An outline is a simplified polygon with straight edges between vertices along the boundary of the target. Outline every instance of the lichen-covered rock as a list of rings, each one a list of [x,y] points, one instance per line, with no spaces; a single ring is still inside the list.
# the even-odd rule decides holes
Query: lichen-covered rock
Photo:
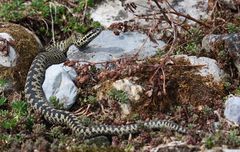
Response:
[[[30,31],[22,26],[16,24],[10,23],[0,23],[0,50],[0,61],[0,72],[1,70],[0,77],[2,79],[6,79],[13,84],[15,90],[16,89],[22,89],[24,86],[28,70],[34,57],[38,54],[39,50],[42,46],[40,42],[36,36]]]
[[[121,90],[127,93],[128,97],[128,100],[129,98],[130,102],[126,103],[119,102],[119,103],[121,107],[123,116],[128,116],[126,115],[130,114],[131,110],[132,106],[131,108],[131,103],[133,102],[137,103],[140,99],[141,95],[143,92],[143,87],[139,85],[135,84],[128,79],[127,78],[123,78],[125,79],[118,80],[114,82],[113,81],[112,87],[118,90]]]
[[[140,98],[140,96],[143,91],[143,90],[142,86],[135,84],[128,79],[125,78],[125,79],[118,80],[113,83],[112,85],[115,89],[119,90],[123,90],[124,91],[128,94],[128,96],[131,101],[135,101],[137,102]]]
[[[124,101],[118,100],[117,101],[121,108],[121,117],[125,117],[131,113],[133,103],[134,104],[138,104],[139,100],[140,101],[142,93],[143,93],[143,87],[140,85],[136,84],[134,80],[138,78],[135,77],[129,77],[131,78],[126,78],[114,81],[114,82],[108,80],[94,87],[95,90],[97,90],[97,100],[107,99],[111,98],[109,94],[112,90],[116,89],[118,91],[123,91],[126,96],[124,97]],[[107,100],[110,102],[111,102],[111,100]],[[116,91],[115,93],[117,94]],[[117,99],[112,99],[115,100]],[[125,100],[126,99],[128,100]]]

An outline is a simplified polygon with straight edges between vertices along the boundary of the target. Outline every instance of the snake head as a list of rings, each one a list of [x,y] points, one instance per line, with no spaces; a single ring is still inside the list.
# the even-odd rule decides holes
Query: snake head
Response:
[[[75,41],[73,41],[73,44],[77,46],[78,48],[82,48],[86,46],[95,38],[102,32],[103,28],[104,27],[98,27],[100,28],[95,28],[91,30],[86,34],[83,36],[78,33],[75,33]]]

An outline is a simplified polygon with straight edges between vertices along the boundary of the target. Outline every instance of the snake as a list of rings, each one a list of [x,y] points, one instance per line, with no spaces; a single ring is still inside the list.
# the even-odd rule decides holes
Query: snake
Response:
[[[100,34],[103,28],[94,28],[87,33],[83,36],[79,36],[78,34],[74,34],[68,38],[46,47],[44,52],[40,52],[33,60],[28,72],[24,90],[25,94],[25,98],[30,105],[32,109],[42,116],[48,121],[53,124],[66,126],[72,130],[73,134],[85,139],[94,137],[99,136],[109,135],[111,136],[116,135],[120,135],[138,133],[144,130],[149,130],[165,128],[176,131],[180,133],[184,134],[188,131],[185,128],[171,121],[167,120],[158,120],[142,121],[130,124],[115,125],[95,124],[97,125],[88,126],[84,125],[74,114],[68,111],[56,109],[52,106],[51,106],[46,97],[43,90],[42,85],[44,81],[46,69],[50,66],[54,64],[58,64],[63,62],[67,60],[67,51],[69,46],[73,44],[79,48],[83,48],[87,46],[90,42]]]

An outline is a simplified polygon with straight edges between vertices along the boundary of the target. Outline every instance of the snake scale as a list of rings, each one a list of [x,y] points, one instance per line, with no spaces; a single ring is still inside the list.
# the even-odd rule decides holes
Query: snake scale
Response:
[[[178,132],[182,133],[186,133],[186,129],[170,121],[164,120],[157,120],[145,121],[133,124],[121,125],[96,125],[87,127],[82,124],[75,115],[67,111],[61,110],[56,109],[51,106],[47,100],[43,91],[42,86],[45,76],[45,72],[48,67],[54,64],[63,63],[66,59],[66,53],[68,48],[72,43],[81,48],[82,48],[92,41],[102,30],[102,28],[96,28],[87,33],[86,35],[80,38],[79,36],[72,36],[65,40],[56,43],[49,46],[45,48],[46,51],[38,54],[33,61],[29,70],[26,81],[25,88],[25,96],[28,102],[34,110],[43,115],[45,119],[54,124],[65,125],[70,128],[74,134],[83,138],[90,138],[95,136],[106,135],[120,135],[124,134],[137,133],[144,129],[159,129],[165,127]]]

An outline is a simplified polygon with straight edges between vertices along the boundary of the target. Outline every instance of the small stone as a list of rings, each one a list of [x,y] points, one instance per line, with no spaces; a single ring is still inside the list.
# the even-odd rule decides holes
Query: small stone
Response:
[[[139,85],[132,83],[129,79],[125,78],[125,79],[118,80],[116,81],[112,84],[113,88],[118,89],[116,90],[121,90],[127,93],[128,97],[130,101],[130,102],[126,103],[123,103],[119,102],[120,106],[122,110],[122,117],[124,117],[130,114],[132,108],[131,106],[131,102],[136,102],[138,102],[140,98],[141,93],[143,93],[143,88]]]
[[[45,78],[45,80],[42,86],[47,99],[50,100],[48,99],[52,96],[56,96],[59,101],[59,102],[64,104],[64,108],[67,109],[71,108],[71,106],[75,103],[77,96],[77,90],[78,90],[73,81],[75,79],[77,75],[74,69],[70,67],[67,67],[62,64],[56,64],[58,65],[53,65],[49,67],[46,71]]]
[[[240,124],[240,97],[236,96],[232,96],[230,97],[226,100],[225,105],[224,116],[229,120],[238,124]]]
[[[143,91],[143,88],[139,85],[133,83],[129,80],[125,78],[126,79],[118,80],[116,81],[112,84],[114,88],[118,90],[122,90],[124,91],[128,94],[129,98],[131,101],[135,101],[135,102],[139,101],[140,97],[140,95]]]

